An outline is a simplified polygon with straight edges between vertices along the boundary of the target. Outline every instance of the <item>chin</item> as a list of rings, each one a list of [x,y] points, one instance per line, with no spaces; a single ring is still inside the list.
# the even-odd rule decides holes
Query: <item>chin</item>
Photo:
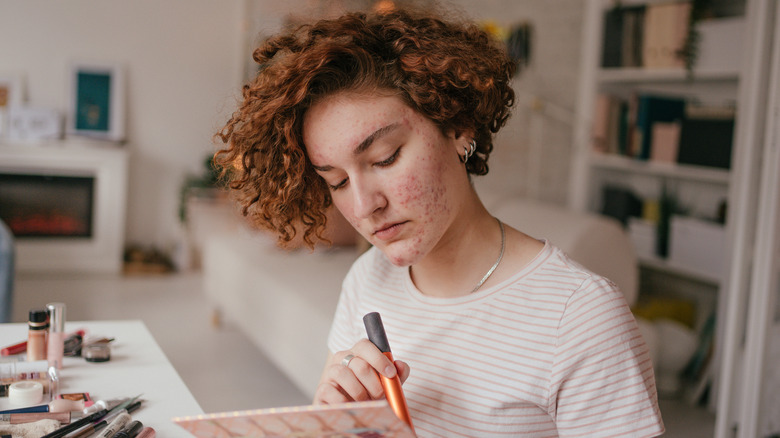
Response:
[[[385,255],[392,264],[398,267],[407,267],[418,263],[424,254],[418,247],[413,247],[402,242],[399,242],[388,245],[377,245],[378,247]]]

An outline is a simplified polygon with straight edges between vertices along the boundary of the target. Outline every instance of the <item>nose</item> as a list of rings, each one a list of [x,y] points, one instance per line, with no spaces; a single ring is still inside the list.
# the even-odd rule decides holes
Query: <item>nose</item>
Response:
[[[364,219],[369,217],[386,206],[387,200],[381,189],[381,185],[371,180],[371,178],[360,178],[362,179],[353,178],[351,182],[353,191],[353,206],[355,216],[360,219]]]

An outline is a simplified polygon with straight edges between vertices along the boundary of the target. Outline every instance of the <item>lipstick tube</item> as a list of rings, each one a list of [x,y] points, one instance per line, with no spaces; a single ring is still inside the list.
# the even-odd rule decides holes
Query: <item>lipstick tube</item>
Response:
[[[26,340],[16,344],[5,347],[0,351],[0,355],[7,356],[21,353],[26,352],[27,348],[27,342]]]
[[[396,372],[395,378],[388,378],[380,374],[379,376],[388,402],[398,418],[407,423],[414,433],[414,430],[399,376]],[[369,340],[394,364],[394,360],[389,345],[380,315],[376,312],[372,312],[365,315],[363,318]]]

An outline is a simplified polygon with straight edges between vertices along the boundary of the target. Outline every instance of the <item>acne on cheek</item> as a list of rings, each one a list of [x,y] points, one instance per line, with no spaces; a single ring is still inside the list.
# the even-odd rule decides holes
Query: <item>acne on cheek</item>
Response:
[[[404,181],[398,185],[395,191],[395,196],[401,206],[405,208],[416,207],[420,207],[423,214],[425,223],[432,223],[436,217],[449,211],[448,205],[442,201],[446,196],[446,187],[434,180],[425,182],[420,180],[417,176],[411,175]]]
[[[422,195],[420,185],[416,176],[412,175],[396,187],[396,197],[401,205],[406,207],[413,202],[418,200]]]

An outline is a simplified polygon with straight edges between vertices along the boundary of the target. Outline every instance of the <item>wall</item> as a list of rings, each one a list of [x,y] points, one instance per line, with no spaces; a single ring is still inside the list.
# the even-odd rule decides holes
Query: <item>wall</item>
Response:
[[[21,72],[25,79],[29,105],[66,111],[69,88],[68,79],[68,64],[75,60],[116,63],[125,67],[127,98],[126,112],[127,142],[123,145],[130,153],[127,234],[127,241],[162,246],[170,245],[176,237],[178,226],[177,208],[179,187],[187,173],[200,172],[205,152],[212,150],[211,137],[219,122],[231,110],[233,92],[241,77],[239,55],[241,46],[243,3],[238,1],[220,2],[205,0],[73,0],[62,2],[39,0],[0,0],[0,72]]]
[[[468,16],[478,20],[490,20],[507,27],[523,22],[530,22],[534,28],[531,52],[531,64],[516,77],[515,88],[518,100],[513,115],[495,140],[495,149],[489,163],[491,173],[475,181],[478,187],[487,190],[509,190],[537,199],[548,200],[562,205],[566,203],[570,155],[572,148],[572,127],[570,122],[576,102],[580,55],[583,4],[582,0],[486,0],[476,1],[458,0],[452,2]],[[532,109],[536,98],[542,106],[537,110]]]

